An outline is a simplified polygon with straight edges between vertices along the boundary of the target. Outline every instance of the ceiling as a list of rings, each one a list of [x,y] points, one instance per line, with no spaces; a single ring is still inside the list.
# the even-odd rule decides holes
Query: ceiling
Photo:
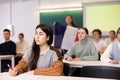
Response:
[[[120,0],[74,0],[72,1],[77,1],[75,2],[79,1],[83,3],[87,3],[96,2],[103,2],[116,1],[120,1]],[[34,0],[0,0],[0,3],[4,3],[15,2],[28,1],[36,1]],[[55,1],[56,2],[58,0],[43,0],[44,2]],[[35,0],[38,1],[43,1],[41,0]]]
[[[34,0],[0,0],[0,3],[4,3],[15,2],[27,1],[36,1]]]
[[[2,3],[10,3],[10,2],[39,1],[39,2],[53,2],[54,1],[54,2],[60,1],[60,0],[0,0],[0,4],[2,4]],[[120,1],[120,0],[74,0],[75,2],[77,2],[79,1],[83,3],[91,3],[91,2],[109,2],[109,1]],[[62,0],[61,0],[62,1]],[[64,0],[63,0],[64,1]],[[66,1],[67,1],[67,0]],[[68,0],[69,1],[69,0]]]

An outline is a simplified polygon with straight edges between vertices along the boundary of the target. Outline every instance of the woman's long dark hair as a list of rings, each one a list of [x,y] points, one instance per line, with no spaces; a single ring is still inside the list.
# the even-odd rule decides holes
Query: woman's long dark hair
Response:
[[[119,34],[120,26],[117,30],[117,34],[116,36],[118,39],[117,35]]]
[[[72,27],[76,27],[75,23],[74,25],[73,17],[70,15],[65,16],[67,17],[67,16],[71,17],[72,21],[71,23]]]
[[[28,64],[28,66],[30,69],[31,70],[32,70],[36,69],[38,60],[39,59],[40,49],[39,45],[36,44],[35,39],[34,39],[32,47],[31,54]],[[35,30],[39,28],[45,32],[47,37],[48,36],[49,36],[48,45],[51,45],[53,41],[53,33],[51,27],[45,24],[41,24],[37,26]]]

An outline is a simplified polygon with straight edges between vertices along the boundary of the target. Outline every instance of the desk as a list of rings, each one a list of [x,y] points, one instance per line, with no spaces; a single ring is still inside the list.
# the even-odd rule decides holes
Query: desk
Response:
[[[11,60],[12,66],[13,68],[14,66],[14,55],[0,55],[0,73],[1,71],[1,61],[4,60]]]
[[[81,68],[83,66],[106,66],[115,67],[119,67],[120,69],[120,64],[113,64],[105,62],[99,61],[71,61],[63,60],[64,63],[68,63],[70,66],[71,67]]]
[[[105,67],[114,67],[114,68],[120,68],[120,64],[111,64],[111,63],[102,62],[102,61],[66,61],[66,60],[63,60],[64,64],[68,67],[65,67],[65,69],[64,69],[64,73],[66,73],[66,75],[68,75],[68,76],[82,76],[83,73],[82,72],[83,67],[85,67],[85,66],[101,66],[101,67],[103,66],[105,68]],[[106,69],[106,72],[108,68]],[[116,76],[118,76],[116,75]],[[66,64],[67,63],[67,64]],[[113,69],[114,70],[114,69]],[[111,71],[111,70],[110,70]],[[105,72],[105,71],[104,71]],[[115,71],[114,71],[115,72]],[[101,72],[102,73],[102,72]],[[116,72],[117,73],[117,72]],[[110,74],[109,74],[110,75]],[[98,77],[99,77],[99,76]]]
[[[114,80],[112,79],[104,79],[96,78],[92,78],[78,77],[74,77],[60,76],[47,76],[37,75],[23,74],[13,77],[12,75],[12,77],[6,72],[4,73],[0,73],[0,80]]]
[[[60,77],[54,76],[46,76],[48,77],[39,78],[39,80],[49,80],[47,79],[52,80],[113,80],[111,79],[104,79],[96,78],[92,78],[80,77],[72,77],[66,76],[68,77],[64,76],[58,76]]]

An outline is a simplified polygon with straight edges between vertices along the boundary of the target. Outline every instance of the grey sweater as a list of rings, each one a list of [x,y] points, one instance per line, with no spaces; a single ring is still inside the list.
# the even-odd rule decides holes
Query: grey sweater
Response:
[[[45,52],[47,53],[41,54],[39,56],[39,58],[37,64],[37,68],[49,68],[53,63],[53,62],[58,60],[58,56],[57,56],[56,52],[50,49]],[[22,57],[27,61],[25,62],[28,62],[31,54],[31,49],[33,48],[30,48],[27,53],[24,53],[26,54]]]
[[[86,40],[79,41],[73,44],[73,45],[68,51],[65,55],[64,57],[65,59],[69,56],[73,57],[71,56],[75,55],[73,56],[78,57],[81,59],[79,60],[86,61],[94,61],[98,60],[98,53],[92,41],[88,39],[84,39]]]

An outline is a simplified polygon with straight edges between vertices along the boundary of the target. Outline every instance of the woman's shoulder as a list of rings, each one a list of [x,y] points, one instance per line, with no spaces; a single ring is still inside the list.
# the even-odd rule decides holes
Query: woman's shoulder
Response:
[[[90,44],[94,45],[94,41],[91,39],[87,38],[86,43],[87,44],[89,44],[92,45]]]
[[[50,45],[50,50],[57,52],[60,52],[58,48],[51,46]]]
[[[50,50],[55,52],[60,60],[61,58],[62,60],[62,56],[58,48],[51,46],[50,45]]]
[[[31,45],[25,53],[27,55],[31,55],[32,46]]]
[[[120,42],[116,39],[110,44],[114,45],[119,43]]]

